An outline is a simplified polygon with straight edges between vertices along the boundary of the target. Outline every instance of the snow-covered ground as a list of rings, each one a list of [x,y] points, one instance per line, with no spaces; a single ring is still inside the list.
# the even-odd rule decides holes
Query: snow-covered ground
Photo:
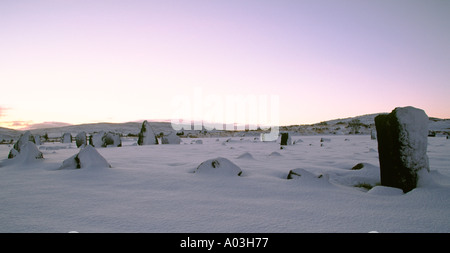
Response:
[[[430,164],[429,178],[422,181],[419,187],[405,194],[397,189],[379,186],[379,166],[376,140],[371,140],[369,135],[331,135],[327,136],[292,136],[296,144],[281,149],[278,143],[256,141],[251,137],[218,138],[202,138],[203,144],[191,144],[193,139],[183,138],[181,145],[159,145],[137,146],[134,138],[122,138],[122,147],[96,148],[112,167],[58,170],[64,161],[80,152],[75,144],[48,143],[38,146],[45,159],[34,163],[12,163],[6,159],[12,146],[0,145],[0,232],[208,232],[446,232],[450,232],[450,141],[443,137],[428,138],[428,153]],[[219,157],[227,158],[242,170],[241,176],[194,172],[202,162]],[[288,180],[289,171],[294,169],[302,175]],[[359,170],[350,170],[359,163],[365,165]],[[371,191],[354,185],[372,186]],[[322,137],[327,139],[320,143]]]

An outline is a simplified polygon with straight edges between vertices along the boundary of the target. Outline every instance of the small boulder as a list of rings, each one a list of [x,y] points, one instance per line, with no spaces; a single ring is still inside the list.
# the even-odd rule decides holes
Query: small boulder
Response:
[[[235,164],[226,158],[220,157],[217,158],[208,160],[203,162],[198,166],[194,172],[194,173],[207,174],[221,175],[226,176],[241,176],[242,172],[242,170]]]

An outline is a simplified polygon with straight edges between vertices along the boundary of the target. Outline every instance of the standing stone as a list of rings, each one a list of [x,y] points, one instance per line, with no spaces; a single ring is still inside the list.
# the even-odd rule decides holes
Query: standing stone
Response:
[[[111,132],[100,131],[100,132],[92,134],[89,139],[89,144],[96,148],[105,147],[120,147],[122,146],[120,134]]]
[[[120,134],[111,132],[107,132],[102,138],[102,142],[103,141],[102,147],[121,147],[122,145]]]
[[[42,145],[41,138],[41,136],[39,135],[34,135],[34,143],[37,145]]]
[[[371,138],[372,140],[376,140],[377,138],[377,133],[375,129],[372,129],[371,132]]]
[[[91,134],[89,138],[89,144],[93,146],[94,147],[98,148],[103,146],[103,137],[107,134],[103,131],[99,131],[101,132]]]
[[[87,143],[87,137],[86,132],[82,131],[83,132],[78,133],[75,138],[75,140],[77,148],[81,147],[82,145],[86,145]]]
[[[138,136],[138,145],[153,145],[158,144],[158,141],[149,123],[145,120],[142,125],[141,130]]]
[[[176,133],[173,132],[168,135],[163,135],[161,138],[162,145],[163,144],[179,144],[181,143],[181,139],[180,138]]]
[[[70,133],[64,133],[61,140],[62,143],[71,143],[72,141],[72,137]]]
[[[381,185],[385,186],[401,188],[405,193],[415,188],[419,179],[418,172],[422,170],[429,171],[429,165],[427,153],[428,117],[423,110],[412,107],[398,107],[389,114],[378,115],[375,119],[379,155],[380,169]]]
[[[281,134],[281,140],[280,144],[283,145],[292,145],[292,140],[289,134],[290,133],[284,132],[282,133]]]

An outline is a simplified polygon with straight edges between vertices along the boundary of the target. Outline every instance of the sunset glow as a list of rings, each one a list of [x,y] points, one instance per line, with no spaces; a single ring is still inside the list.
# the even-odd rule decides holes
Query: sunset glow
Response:
[[[177,96],[186,96],[195,102],[195,89],[201,89],[203,96],[279,96],[279,121],[281,125],[306,124],[326,120],[380,112],[389,112],[396,107],[409,105],[424,109],[430,117],[450,118],[450,16],[450,1],[386,1],[351,0],[347,1],[324,0],[314,1],[297,0],[267,1],[208,1],[204,0],[184,1],[77,1],[73,0],[13,1],[0,1],[0,80],[1,90],[0,111],[0,127],[21,129],[45,122],[57,124],[75,124],[99,122],[123,122],[147,119],[170,119],[175,113],[171,101]]]

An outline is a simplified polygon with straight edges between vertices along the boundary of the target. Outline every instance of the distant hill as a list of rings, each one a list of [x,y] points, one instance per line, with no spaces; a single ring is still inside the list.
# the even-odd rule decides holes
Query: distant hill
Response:
[[[308,125],[300,125],[280,126],[280,131],[288,131],[295,135],[315,135],[322,134],[328,135],[363,134],[369,134],[375,128],[374,123],[374,118],[381,113],[376,113],[353,117],[330,120]],[[128,122],[126,123],[98,123],[74,125],[36,129],[30,130],[32,134],[41,135],[47,134],[51,138],[56,138],[61,137],[63,133],[70,132],[73,136],[82,131],[89,133],[104,131],[109,131],[119,133],[123,136],[136,136],[140,131],[142,122]],[[185,136],[198,137],[218,136],[251,135],[259,135],[260,131],[251,131],[245,132],[243,131],[239,133],[227,131],[214,131],[184,130]],[[434,131],[438,134],[450,135],[450,119],[442,119],[430,117],[429,126],[429,130]],[[0,127],[0,142],[9,142],[8,140],[16,139],[25,131],[21,131]],[[156,134],[162,133],[167,134],[174,131],[170,122],[166,120],[163,122],[149,122]]]

